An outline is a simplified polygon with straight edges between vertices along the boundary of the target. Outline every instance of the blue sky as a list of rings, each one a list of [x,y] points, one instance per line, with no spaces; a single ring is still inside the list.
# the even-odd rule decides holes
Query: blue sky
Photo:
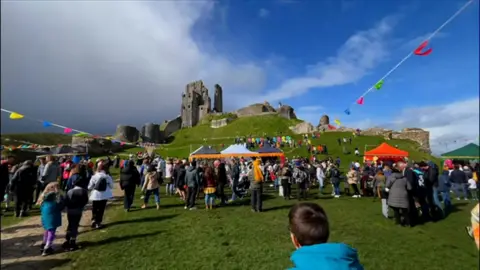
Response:
[[[307,1],[280,0],[268,1],[206,1],[110,2],[106,1],[52,2],[5,2],[2,9],[2,107],[92,133],[111,133],[118,123],[139,126],[146,122],[161,122],[179,115],[180,97],[186,83],[202,78],[211,90],[216,82],[224,87],[224,103],[227,110],[234,110],[254,102],[268,101],[275,105],[279,101],[294,107],[298,116],[316,125],[323,114],[328,114],[332,120],[338,117],[345,126],[360,128],[379,126],[390,128],[419,127],[431,131],[432,144],[449,143],[448,148],[458,146],[450,141],[478,141],[479,55],[479,8],[477,0],[430,41],[433,54],[424,57],[412,56],[386,80],[383,88],[366,96],[364,106],[352,105],[356,99],[463,5],[467,1],[417,1],[329,0]],[[12,123],[2,113],[2,132],[32,131],[42,128],[26,121]],[[349,107],[352,113],[349,117],[342,112]]]

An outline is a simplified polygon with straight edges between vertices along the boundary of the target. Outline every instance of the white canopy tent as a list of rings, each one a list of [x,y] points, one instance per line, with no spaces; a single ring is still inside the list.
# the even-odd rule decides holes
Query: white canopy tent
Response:
[[[244,145],[238,144],[233,144],[228,147],[220,152],[223,155],[227,154],[236,155],[254,155],[259,153],[255,152],[254,152],[247,149]]]

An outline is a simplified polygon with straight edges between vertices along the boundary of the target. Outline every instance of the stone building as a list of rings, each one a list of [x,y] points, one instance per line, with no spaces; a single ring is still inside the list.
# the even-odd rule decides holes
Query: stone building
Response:
[[[214,106],[213,110],[217,113],[222,113],[223,111],[223,91],[220,85],[216,84],[215,86],[214,101]]]
[[[210,113],[211,109],[211,99],[209,96],[208,89],[204,85],[203,81],[198,81],[187,84],[185,91],[182,95],[181,115],[182,123],[182,127],[192,127],[198,124],[201,118]]]

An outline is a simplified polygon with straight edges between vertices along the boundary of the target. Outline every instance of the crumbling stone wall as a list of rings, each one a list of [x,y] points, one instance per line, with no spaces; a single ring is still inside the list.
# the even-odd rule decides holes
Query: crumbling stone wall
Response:
[[[154,143],[160,143],[163,139],[163,134],[160,130],[160,125],[152,123],[146,123],[142,128],[142,138],[143,142]]]
[[[240,109],[236,111],[236,113],[239,117],[246,116],[260,115],[264,113],[276,113],[276,110],[267,102],[263,103],[259,103],[250,105],[246,107]]]
[[[405,128],[400,132],[398,132],[392,133],[392,138],[395,139],[405,139],[417,142],[420,146],[420,150],[425,151],[423,152],[431,153],[430,144],[429,145],[430,137],[430,132],[419,128]]]
[[[223,127],[227,125],[229,124],[227,123],[231,122],[231,119],[229,118],[223,118],[225,119],[212,120],[210,125],[212,129],[213,128],[218,128]]]
[[[183,117],[179,116],[178,117],[171,120],[166,123],[164,130],[163,128],[163,133],[165,138],[168,137],[174,133],[182,128],[182,118]]]
[[[293,108],[291,106],[285,105],[283,105],[279,108],[278,113],[279,115],[285,118],[290,119],[297,119],[296,115]]]
[[[115,139],[126,142],[137,142],[139,139],[140,133],[137,129],[136,127],[123,125],[118,125],[114,136]]]
[[[296,134],[302,134],[311,133],[316,131],[316,129],[311,123],[305,122],[303,122],[289,128]]]

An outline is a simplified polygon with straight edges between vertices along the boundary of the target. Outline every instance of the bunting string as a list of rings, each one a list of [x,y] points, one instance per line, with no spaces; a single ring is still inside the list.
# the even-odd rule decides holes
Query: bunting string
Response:
[[[367,95],[375,89],[379,91],[382,87],[386,78],[388,77],[408,59],[413,55],[424,56],[428,56],[434,50],[431,48],[429,48],[424,51],[424,50],[428,45],[429,41],[436,35],[445,27],[459,15],[471,4],[472,4],[474,0],[469,0],[458,10],[449,18],[432,33],[413,51],[409,52],[406,56],[391,69],[372,86],[369,88],[359,97],[351,104],[363,105],[365,96]],[[352,114],[351,113],[350,107],[343,111],[348,115]]]
[[[16,112],[1,108],[0,107],[1,112],[9,113],[10,114],[9,118],[13,120],[26,119],[37,122],[42,123],[43,127],[47,128],[52,126],[57,127],[63,129],[63,133],[66,134],[72,134],[75,137],[85,137],[100,138],[108,140],[119,143],[122,145],[128,144],[129,145],[137,145],[137,143],[124,142],[119,140],[115,140],[113,137],[109,136],[101,136],[75,129],[62,125],[51,122],[30,117],[24,115]]]

